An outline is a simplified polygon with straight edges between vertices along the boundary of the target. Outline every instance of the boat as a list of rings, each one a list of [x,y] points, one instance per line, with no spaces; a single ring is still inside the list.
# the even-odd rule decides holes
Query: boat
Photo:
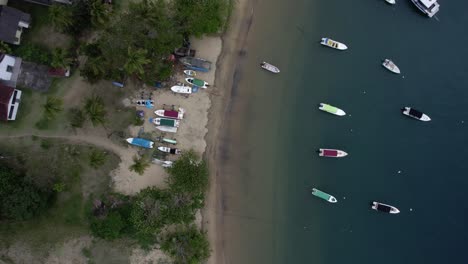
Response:
[[[179,108],[179,110],[178,111],[172,110],[168,110],[160,109],[155,111],[154,113],[158,116],[174,119],[183,119],[185,111],[183,108]]]
[[[208,82],[198,79],[194,78],[193,78],[185,78],[185,81],[195,86],[202,88],[207,88],[209,86]]]
[[[190,57],[185,57],[178,60],[183,64],[189,69],[197,71],[206,72],[208,72],[211,68],[211,62],[200,58]]]
[[[437,1],[438,0],[411,0],[416,7],[422,12],[426,14],[427,16],[431,18],[432,17],[439,11],[440,6]]]
[[[321,110],[335,115],[342,116],[346,115],[346,113],[342,110],[338,108],[324,103],[320,103],[319,105],[319,109]]]
[[[191,94],[192,92],[192,88],[190,86],[186,86],[182,85],[183,86],[176,85],[171,87],[171,91],[173,91],[175,93],[187,94]]]
[[[401,109],[401,110],[403,114],[421,121],[431,121],[431,118],[425,114],[417,110],[410,107],[405,107]]]
[[[392,61],[388,59],[385,59],[382,64],[382,66],[383,66],[390,71],[397,74],[400,74],[400,70],[396,64]]]
[[[176,127],[160,126],[156,126],[156,130],[157,129],[164,132],[175,133],[177,132],[178,128]]]
[[[176,148],[172,148],[163,146],[159,146],[157,149],[162,152],[163,152],[177,155],[182,153],[181,152],[180,150]]]
[[[149,121],[158,126],[176,127],[179,127],[180,123],[180,121],[175,119],[159,118],[153,118]]]
[[[392,5],[396,4],[396,1],[394,0],[385,0],[386,2]]]
[[[336,49],[341,50],[346,50],[349,48],[344,44],[339,42],[331,39],[329,38],[322,38],[320,43],[323,45]]]
[[[389,205],[374,201],[373,203],[372,201],[372,209],[376,210],[377,211],[393,214],[397,214],[400,213],[399,209],[396,208],[396,207]]]
[[[168,143],[176,145],[177,143],[178,142],[174,139],[162,138],[162,141]]]
[[[168,168],[172,167],[173,163],[173,161],[165,161],[154,158],[152,159],[152,163],[154,163],[162,166],[163,167]]]
[[[279,68],[271,64],[266,62],[263,62],[260,64],[261,68],[262,68],[273,73],[278,73],[280,72]]]
[[[185,70],[183,71],[185,75],[192,77],[195,77],[196,75],[196,71],[192,70]]]
[[[313,188],[312,191],[312,195],[313,195],[320,198],[325,200],[331,203],[337,203],[337,199],[333,196],[317,189],[315,188]]]
[[[146,148],[153,148],[154,142],[146,139],[140,138],[127,138],[126,141],[130,144],[141,147]]]
[[[345,151],[334,149],[324,149],[320,148],[318,152],[319,152],[319,156],[326,157],[333,157],[337,158],[344,157],[348,155]]]

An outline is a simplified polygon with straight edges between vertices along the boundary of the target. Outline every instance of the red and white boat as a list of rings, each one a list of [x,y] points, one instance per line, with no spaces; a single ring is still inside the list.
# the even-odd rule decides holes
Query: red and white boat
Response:
[[[334,149],[324,149],[320,148],[318,152],[319,152],[319,156],[326,157],[333,157],[337,158],[344,157],[348,155],[345,151]]]
[[[183,108],[179,108],[179,110],[178,111],[172,110],[166,110],[160,109],[155,111],[154,113],[158,116],[174,119],[183,119],[184,115],[185,112]]]

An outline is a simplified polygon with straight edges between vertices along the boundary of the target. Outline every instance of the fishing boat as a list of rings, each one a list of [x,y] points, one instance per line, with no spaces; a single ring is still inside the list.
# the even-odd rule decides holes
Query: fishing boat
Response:
[[[337,199],[333,196],[317,189],[315,188],[313,188],[312,191],[312,195],[313,195],[327,201],[331,203],[337,203]]]
[[[339,116],[343,116],[347,114],[342,110],[338,108],[324,103],[320,103],[319,105],[319,109],[326,112]]]
[[[175,133],[177,132],[178,128],[176,127],[160,126],[156,126],[156,130],[157,129],[164,132]]]
[[[195,77],[196,75],[196,71],[192,70],[185,70],[183,71],[185,75],[192,77]]]
[[[392,5],[396,4],[396,1],[394,0],[385,0],[387,3]]]
[[[154,124],[158,126],[176,127],[179,127],[180,123],[180,121],[175,119],[159,118],[153,118],[149,120]]]
[[[321,148],[317,151],[319,152],[319,156],[324,157],[332,157],[339,158],[344,157],[348,155],[345,151],[334,149],[323,149]]]
[[[425,114],[417,110],[410,107],[405,107],[401,109],[402,113],[403,114],[410,117],[414,118],[421,121],[431,121],[431,118]]]
[[[171,91],[173,91],[175,93],[187,94],[191,94],[192,92],[192,88],[189,86],[182,86],[176,85],[171,87]]]
[[[141,147],[146,148],[153,148],[154,142],[146,139],[140,138],[127,138],[126,141],[130,144]]]
[[[349,48],[344,44],[339,42],[331,39],[329,38],[322,38],[320,43],[325,46],[327,46],[335,49],[342,50],[346,50]]]
[[[203,59],[191,57],[185,57],[178,60],[188,68],[192,70],[204,72],[208,72],[211,68],[211,62]]]
[[[175,145],[177,144],[177,141],[174,139],[162,138],[162,141],[168,143]]]
[[[195,86],[202,88],[207,88],[209,86],[208,82],[198,79],[194,78],[193,78],[185,78],[185,81]]]
[[[397,74],[400,74],[400,70],[394,62],[388,59],[385,59],[382,64],[382,66],[383,66],[390,71]]]
[[[389,205],[374,201],[375,202],[372,202],[371,208],[377,211],[393,214],[397,214],[400,213],[399,209],[396,208],[396,207]]]
[[[167,161],[161,160],[154,158],[152,159],[152,163],[154,163],[162,166],[163,167],[167,168],[172,167],[173,163],[173,161]]]
[[[438,0],[411,0],[416,7],[422,12],[426,14],[427,16],[431,18],[432,17],[439,11],[440,6],[437,1]]]
[[[279,68],[271,64],[266,62],[263,62],[260,64],[261,68],[262,68],[273,73],[278,73],[280,72]]]
[[[176,148],[172,148],[163,146],[159,146],[157,149],[162,152],[163,152],[177,155],[182,153],[181,152],[180,150]]]
[[[183,119],[185,111],[183,108],[179,108],[178,111],[172,110],[166,110],[160,109],[155,111],[154,113],[158,116],[174,119]]]

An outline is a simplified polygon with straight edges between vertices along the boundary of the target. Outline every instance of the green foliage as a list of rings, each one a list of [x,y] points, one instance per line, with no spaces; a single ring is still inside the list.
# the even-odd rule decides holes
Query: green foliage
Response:
[[[106,4],[101,0],[88,0],[88,6],[89,12],[91,19],[91,24],[96,27],[102,26],[103,25],[109,21],[109,16],[111,12],[111,5]]]
[[[15,50],[14,55],[18,57],[20,57],[25,61],[29,61],[37,63],[46,65],[50,65],[51,61],[51,55],[50,51],[46,48],[37,44],[30,43],[21,44],[19,48]]]
[[[132,171],[134,171],[140,175],[144,175],[143,174],[147,167],[149,167],[150,164],[147,158],[143,157],[137,158],[139,157],[135,156],[133,158],[134,164],[133,164],[128,168]]]
[[[72,63],[72,59],[71,58],[66,50],[59,48],[57,48],[53,50],[51,60],[51,66],[55,68],[64,68],[68,67]]]
[[[45,150],[47,150],[51,148],[53,143],[52,142],[51,140],[47,139],[42,139],[40,145],[41,148]]]
[[[12,52],[12,50],[8,44],[2,41],[0,41],[0,53],[9,54],[13,53]]]
[[[81,128],[86,120],[86,116],[84,112],[80,109],[76,108],[73,108],[69,110],[69,117],[71,126],[75,128]]]
[[[55,4],[49,7],[48,15],[48,18],[49,22],[53,25],[55,29],[62,32],[66,32],[66,30],[70,28],[73,24],[73,10],[68,6],[60,4]]]
[[[145,120],[137,116],[134,117],[133,125],[136,126],[141,126],[143,125]]]
[[[101,79],[105,76],[106,70],[105,66],[106,67],[104,58],[99,56],[97,57],[88,57],[88,58],[85,65],[81,71],[80,70],[80,75],[85,78],[88,82],[93,83],[94,83]]]
[[[106,112],[105,108],[104,103],[101,97],[97,96],[93,96],[86,99],[84,108],[86,113],[88,117],[91,121],[94,127],[95,126],[102,123],[102,126],[105,122]]]
[[[144,73],[144,65],[145,65],[151,62],[150,60],[146,58],[148,52],[144,49],[140,49],[134,50],[130,47],[128,47],[127,54],[127,59],[124,65],[124,69],[127,74],[130,75],[136,74],[141,77]]]
[[[93,234],[97,236],[105,239],[112,240],[121,237],[123,230],[125,226],[125,222],[121,216],[118,212],[110,212],[105,218],[101,219],[95,219],[91,224],[91,230]]]
[[[205,161],[198,162],[198,157],[193,151],[189,151],[189,152],[182,154],[178,160],[174,162],[173,166],[169,170],[168,184],[171,190],[181,193],[190,193],[195,195],[199,195],[205,192],[208,186],[209,182],[208,168]]]
[[[94,150],[90,153],[89,158],[89,164],[91,167],[96,169],[103,165],[105,163],[107,156],[108,155],[104,152],[99,150]]]
[[[209,243],[207,239],[206,234],[201,232],[194,226],[182,228],[168,234],[164,239],[161,246],[162,250],[174,259],[174,264],[196,264],[203,263],[207,260],[210,255]]]
[[[61,182],[56,183],[54,184],[52,189],[54,189],[52,190],[58,193],[63,192],[66,188],[66,187],[65,183]]]
[[[63,110],[63,100],[60,98],[53,96],[48,96],[47,99],[46,103],[43,105],[44,109],[44,114],[46,119],[49,120],[55,119],[56,115]]]
[[[174,0],[173,4],[175,9],[174,19],[176,19],[181,26],[184,33],[200,37],[204,34],[217,33],[223,25],[227,11],[227,1],[221,0],[206,0],[202,1],[184,0]]]

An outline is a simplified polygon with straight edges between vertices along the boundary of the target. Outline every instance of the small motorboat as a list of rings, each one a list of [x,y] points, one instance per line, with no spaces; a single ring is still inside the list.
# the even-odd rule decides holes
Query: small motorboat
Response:
[[[177,127],[179,127],[180,123],[180,121],[175,119],[159,118],[150,118],[150,122],[151,122],[157,126]]]
[[[176,148],[172,148],[163,146],[159,146],[158,149],[159,151],[172,154],[177,155],[183,153],[180,150]]]
[[[394,73],[399,74],[401,73],[400,70],[396,64],[392,61],[388,59],[385,59],[382,64],[382,66],[383,66],[390,71]]]
[[[126,141],[130,144],[141,147],[146,148],[153,148],[154,142],[146,139],[140,138],[127,138]]]
[[[152,163],[154,163],[160,165],[165,168],[169,168],[172,167],[173,163],[173,161],[167,161],[161,160],[154,158],[152,159]]]
[[[187,94],[191,94],[192,92],[192,88],[190,86],[186,86],[182,85],[183,86],[177,85],[171,87],[171,91],[173,91],[175,93]]]
[[[431,118],[425,114],[417,110],[410,107],[405,107],[401,109],[402,113],[403,114],[421,121],[431,121]]]
[[[163,138],[160,140],[163,142],[169,143],[175,145],[177,144],[177,141],[175,139]]]
[[[320,43],[325,46],[327,46],[335,49],[342,50],[346,50],[349,48],[346,45],[340,42],[333,40],[329,38],[322,38]]]
[[[260,63],[261,68],[262,68],[273,73],[278,73],[280,72],[279,68],[271,64],[266,62],[261,62],[263,63]]]
[[[324,157],[332,157],[339,158],[344,157],[348,155],[345,151],[334,149],[323,149],[321,148],[317,151],[319,152],[319,156]]]
[[[192,70],[184,70],[184,72],[183,70],[184,74],[190,77],[195,77],[196,75],[196,71]]]
[[[198,79],[194,78],[185,78],[185,80],[186,82],[198,87],[203,88],[207,88],[209,86],[208,82]]]
[[[174,119],[183,119],[185,111],[183,108],[179,108],[178,111],[171,110],[167,110],[161,109],[155,111],[154,113],[158,116]]]
[[[397,214],[400,213],[399,209],[396,208],[396,207],[389,205],[374,201],[372,204],[371,208],[377,211],[393,214]]]
[[[178,128],[176,127],[160,126],[156,126],[156,130],[157,129],[164,132],[175,133],[177,132]]]
[[[331,203],[337,203],[337,199],[333,196],[317,189],[315,188],[313,188],[312,191],[312,195],[313,195],[327,201]]]
[[[396,1],[394,0],[385,0],[387,3],[392,5],[396,4]]]
[[[319,105],[319,109],[326,112],[339,116],[343,116],[347,114],[342,110],[338,108],[324,103],[320,103]]]

